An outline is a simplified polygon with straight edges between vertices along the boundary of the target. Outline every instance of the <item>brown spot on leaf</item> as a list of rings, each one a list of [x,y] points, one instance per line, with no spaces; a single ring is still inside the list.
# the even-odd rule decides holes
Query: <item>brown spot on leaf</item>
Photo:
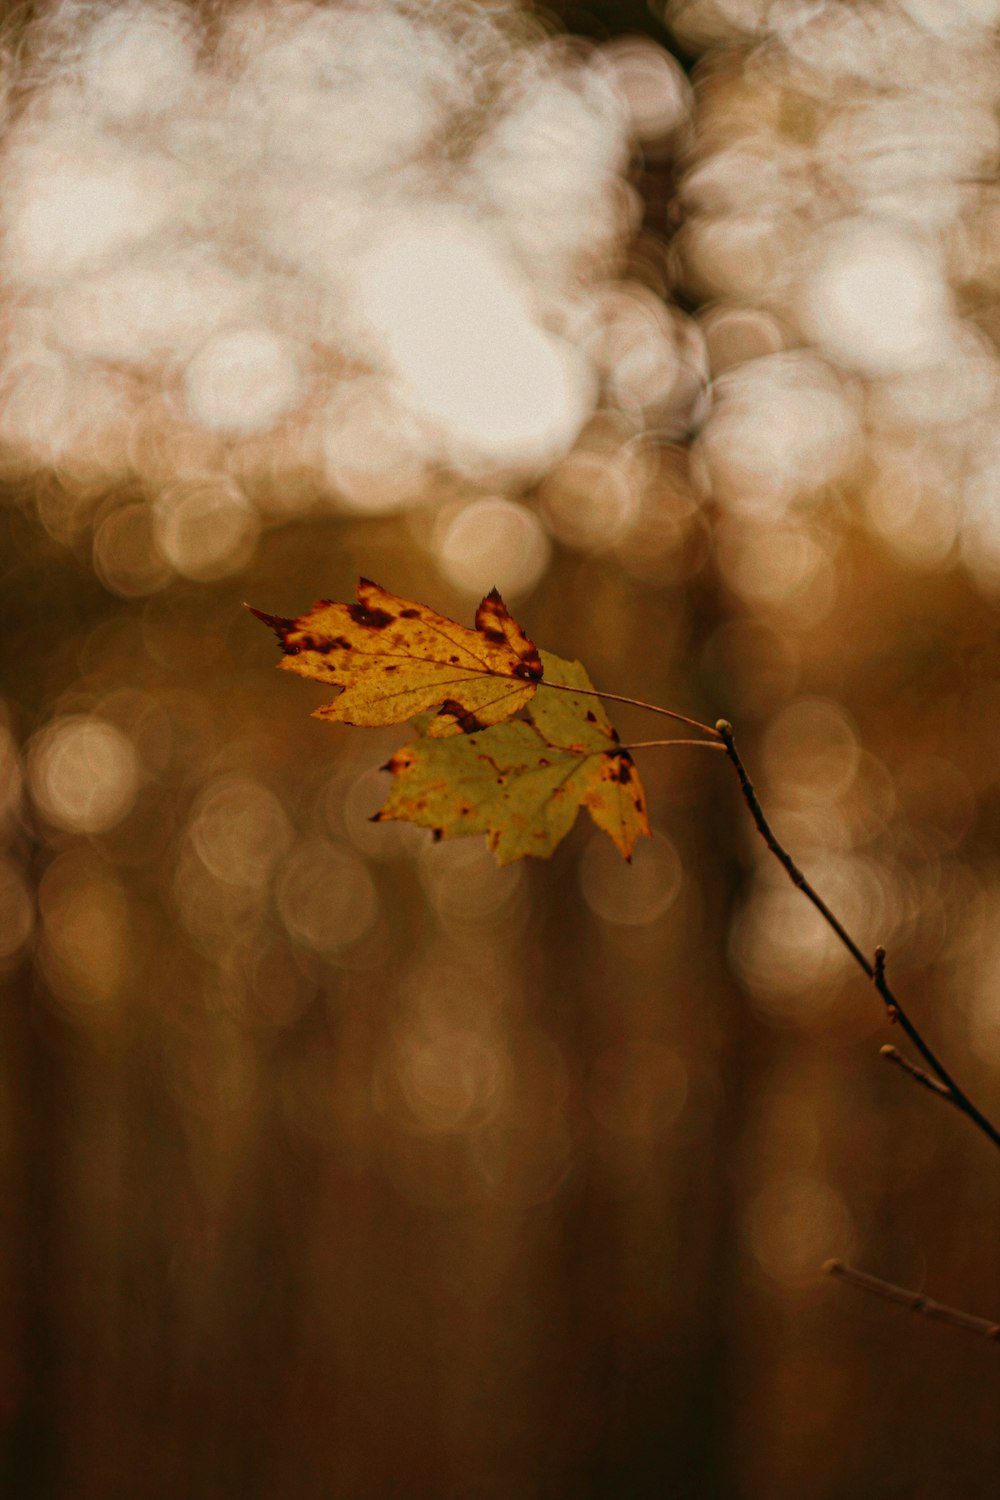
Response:
[[[377,607],[369,608],[361,603],[353,603],[347,606],[348,613],[354,622],[360,626],[371,629],[382,629],[392,623],[395,617],[387,611]]]
[[[626,752],[621,752],[617,757],[618,763],[614,773],[617,781],[622,784],[628,784],[632,778],[632,764],[631,759]]]
[[[543,672],[541,662],[533,659],[529,659],[519,663],[513,670],[513,676],[521,680],[536,682],[542,680]]]
[[[593,723],[597,722],[596,716],[592,710],[587,710],[585,717],[586,717],[587,722]]]
[[[420,611],[414,608],[405,608],[400,613],[400,617],[403,618],[410,619],[419,617]]]
[[[462,730],[467,734],[482,730],[487,727],[476,716],[472,711],[466,711],[462,704],[453,699],[448,699],[443,702],[439,711],[439,717],[446,716],[452,717]]]

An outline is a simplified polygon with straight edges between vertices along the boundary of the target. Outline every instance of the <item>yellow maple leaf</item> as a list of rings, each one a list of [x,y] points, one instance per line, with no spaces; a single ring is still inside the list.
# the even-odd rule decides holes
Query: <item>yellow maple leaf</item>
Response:
[[[398,724],[437,706],[440,710],[427,732],[435,739],[460,732],[470,733],[509,718],[529,701],[544,673],[538,651],[511,616],[496,589],[480,602],[473,631],[421,604],[396,596],[368,579],[359,580],[355,603],[320,602],[298,619],[273,616],[250,606],[253,613],[276,632],[285,655],[280,665],[287,670],[344,689],[336,699],[314,711],[317,717],[360,726]]]

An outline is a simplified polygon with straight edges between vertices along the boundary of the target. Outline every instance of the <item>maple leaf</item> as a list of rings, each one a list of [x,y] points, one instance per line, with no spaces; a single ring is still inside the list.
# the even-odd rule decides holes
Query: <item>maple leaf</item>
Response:
[[[321,601],[297,620],[270,615],[251,607],[253,613],[276,632],[284,653],[282,668],[344,689],[337,698],[315,710],[315,717],[356,725],[373,726],[401,723],[428,709],[441,706],[427,732],[432,738],[469,733],[507,719],[528,703],[544,673],[538,651],[511,616],[495,588],[479,603],[473,631],[421,604],[396,596],[367,579],[359,580],[354,604]]]
[[[630,754],[619,746],[618,737],[598,699],[556,689],[561,687],[594,690],[583,665],[541,652],[544,679],[530,707],[531,721],[515,720],[458,739],[436,740],[423,737],[399,749],[386,765],[396,780],[375,821],[398,819],[433,828],[439,838],[483,833],[501,865],[526,856],[549,857],[572,828],[581,805],[587,808],[596,825],[609,834],[627,860],[639,836],[650,834],[643,790]]]

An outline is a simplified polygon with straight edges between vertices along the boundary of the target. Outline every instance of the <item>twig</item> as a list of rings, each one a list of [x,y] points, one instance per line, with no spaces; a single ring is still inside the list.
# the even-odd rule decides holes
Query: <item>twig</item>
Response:
[[[977,1126],[1000,1147],[1000,1134],[971,1102],[955,1082],[944,1066],[903,1011],[899,1002],[890,988],[886,979],[886,949],[881,945],[877,945],[874,955],[874,965],[871,975],[876,989],[886,1005],[888,1017],[891,1023],[899,1024],[937,1077],[952,1103],[971,1118]]]
[[[955,1099],[951,1090],[911,1061],[890,1044],[880,1047],[880,1054],[883,1058],[901,1069],[923,1087],[948,1102],[955,1104]]]
[[[543,679],[537,685],[539,690],[546,688],[557,691],[564,691],[575,694],[600,698],[623,703],[665,716],[702,732],[710,737],[710,742],[723,739],[718,729],[675,711],[634,698],[591,688],[587,688],[552,682]]]
[[[899,1025],[936,1077],[948,1092],[951,1100],[996,1147],[1000,1148],[1000,1133],[957,1084],[906,1014],[885,978],[885,949],[877,948],[874,965],[808,881],[776,837],[765,816],[736,747],[731,723],[720,719],[715,726],[737,775],[743,797],[760,834],[793,883],[819,912],[854,960],[874,985],[885,1004],[890,1021]]]
[[[693,739],[666,739],[641,742],[631,742],[620,746],[621,749],[631,750],[674,746],[700,747],[725,753],[725,745],[720,740]]]
[[[980,1335],[995,1342],[1000,1342],[1000,1324],[939,1304],[921,1293],[901,1287],[848,1266],[836,1259],[826,1261],[823,1268],[825,1272],[848,1284],[872,1293],[884,1299],[906,1307],[927,1317]]]

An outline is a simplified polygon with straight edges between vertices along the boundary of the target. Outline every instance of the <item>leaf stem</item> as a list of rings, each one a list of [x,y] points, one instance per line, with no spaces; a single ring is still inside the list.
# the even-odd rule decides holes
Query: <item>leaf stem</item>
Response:
[[[543,680],[538,683],[538,689],[547,688],[558,691],[565,691],[576,695],[593,696],[634,706],[664,716],[698,730],[709,736],[711,741],[723,741],[718,729],[675,711],[634,698],[593,688],[585,688],[550,682]]]
[[[683,746],[700,747],[725,753],[725,747],[721,740],[691,739],[672,739],[654,740],[622,744],[618,748],[630,751],[640,749],[673,746]]]
[[[938,1303],[918,1292],[904,1288],[848,1266],[837,1259],[826,1262],[824,1269],[827,1273],[846,1283],[908,1308],[925,1316],[975,1333],[1000,1343],[1000,1324]]]
[[[736,747],[732,727],[726,720],[719,720],[716,728],[737,775],[744,800],[760,834],[793,883],[815,907],[857,964],[874,984],[886,1007],[889,1020],[898,1024],[948,1093],[951,1101],[996,1147],[1000,1148],[1000,1133],[957,1084],[906,1014],[885,978],[885,950],[881,946],[876,950],[874,963],[870,962],[857,943],[811,885],[776,837],[765,816]]]

